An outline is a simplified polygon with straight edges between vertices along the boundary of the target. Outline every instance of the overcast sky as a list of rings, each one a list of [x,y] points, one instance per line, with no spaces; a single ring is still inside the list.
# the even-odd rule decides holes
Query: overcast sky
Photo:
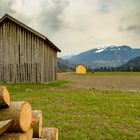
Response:
[[[66,55],[76,54],[90,49],[103,47],[111,45],[128,45],[134,48],[140,48],[140,0],[0,0],[0,17],[7,13],[33,28],[46,36],[55,44],[62,50],[61,56]]]

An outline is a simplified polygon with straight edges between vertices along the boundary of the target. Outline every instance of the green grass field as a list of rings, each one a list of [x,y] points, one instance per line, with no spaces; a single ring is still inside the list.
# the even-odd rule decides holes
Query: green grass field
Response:
[[[43,111],[43,125],[47,127],[59,127],[59,140],[99,140],[104,139],[109,140],[107,139],[116,140],[136,140],[140,139],[140,93],[129,92],[109,91],[104,91],[91,89],[87,90],[82,89],[72,90],[65,89],[61,88],[67,85],[68,81],[57,81],[59,82],[54,82],[47,84],[5,84],[9,90],[11,97],[11,101],[20,101],[25,100],[30,102],[33,109],[38,109]]]

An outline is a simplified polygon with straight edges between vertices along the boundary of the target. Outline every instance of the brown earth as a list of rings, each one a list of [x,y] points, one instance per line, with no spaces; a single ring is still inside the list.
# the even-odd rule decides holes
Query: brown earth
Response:
[[[67,88],[75,89],[80,88],[89,89],[93,88],[95,89],[116,90],[120,90],[124,91],[125,90],[135,92],[140,91],[140,76],[103,76],[81,75],[72,75],[62,74],[58,74],[58,80],[65,80],[70,81],[67,86]]]

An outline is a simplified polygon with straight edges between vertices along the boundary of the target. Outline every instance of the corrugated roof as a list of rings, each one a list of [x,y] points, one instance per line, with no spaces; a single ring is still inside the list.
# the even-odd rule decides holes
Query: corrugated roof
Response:
[[[6,14],[0,19],[0,23],[4,21],[6,19],[8,19],[14,22],[19,25],[28,30],[39,37],[46,41],[48,44],[49,42],[49,44],[52,48],[57,50],[57,51],[61,52],[61,50],[57,47],[55,47],[57,46],[53,44],[47,37],[36,31],[30,27],[19,21],[11,16],[7,14]]]

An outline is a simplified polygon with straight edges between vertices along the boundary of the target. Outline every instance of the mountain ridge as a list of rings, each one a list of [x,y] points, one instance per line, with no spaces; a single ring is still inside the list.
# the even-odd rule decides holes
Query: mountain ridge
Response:
[[[90,67],[94,69],[94,68],[105,67],[117,67],[122,65],[126,63],[127,63],[127,61],[135,57],[140,56],[140,49],[131,48],[130,46],[124,45],[120,46],[110,45],[112,46],[101,48],[97,48],[86,51],[73,56],[68,59],[76,63],[82,63],[89,66]]]
[[[140,56],[133,58],[128,61],[128,62],[123,65],[119,67],[118,68],[119,71],[140,71]]]

